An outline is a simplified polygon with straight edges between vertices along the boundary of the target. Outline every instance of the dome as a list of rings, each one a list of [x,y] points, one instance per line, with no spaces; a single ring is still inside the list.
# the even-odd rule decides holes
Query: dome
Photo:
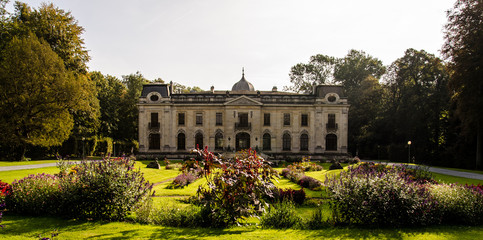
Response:
[[[233,91],[255,91],[255,90],[252,84],[245,79],[244,74],[244,70],[242,70],[242,78],[238,82],[233,85],[232,90]]]

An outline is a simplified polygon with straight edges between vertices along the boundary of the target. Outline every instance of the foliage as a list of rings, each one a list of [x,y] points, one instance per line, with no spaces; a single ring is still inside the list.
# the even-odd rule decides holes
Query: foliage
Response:
[[[191,228],[203,226],[204,221],[201,217],[201,212],[200,208],[195,206],[183,207],[166,206],[159,209],[160,210],[155,210],[153,217],[153,223],[159,225],[174,227],[178,227]]]
[[[439,184],[437,185],[433,185],[429,188],[431,195],[438,203],[438,209],[441,213],[443,223],[455,224],[460,224],[481,225],[483,222],[483,194],[480,188],[474,186],[470,187],[453,184]]]
[[[122,220],[135,208],[137,203],[144,201],[150,193],[152,185],[145,181],[143,174],[139,171],[134,169],[135,162],[126,157],[121,158],[108,159],[100,161],[82,162],[74,167],[72,173],[60,179],[60,184],[63,191],[62,197],[63,203],[63,214],[72,218],[115,220]]]
[[[287,90],[297,92],[308,92],[312,91],[313,85],[323,84],[327,84],[333,82],[333,73],[335,65],[338,59],[326,55],[318,54],[317,55],[311,56],[308,64],[301,63],[297,64],[291,68],[289,75],[290,77],[290,82],[294,85],[283,87]]]
[[[438,223],[440,219],[437,213],[438,203],[431,196],[425,185],[416,184],[412,179],[402,177],[397,168],[385,167],[372,168],[358,167],[356,168],[349,168],[349,172],[341,172],[340,178],[328,178],[325,183],[331,202],[330,202],[335,224],[336,223],[381,226],[417,226]]]
[[[342,169],[343,169],[342,165],[339,163],[341,162],[335,161],[330,165],[329,170]]]
[[[323,167],[322,166],[310,161],[310,157],[304,157],[301,162],[294,162],[291,164],[287,166],[287,168],[296,170],[300,170],[304,172],[309,171],[322,171],[323,169]]]
[[[73,119],[68,110],[77,108],[82,96],[82,82],[66,71],[62,61],[50,48],[44,41],[37,39],[33,34],[28,37],[19,39],[14,37],[2,54],[5,58],[0,63],[0,129],[2,129],[2,142],[8,141],[21,147],[19,154],[19,158],[24,156],[27,144],[46,146],[59,145],[68,138],[73,126]]]
[[[305,192],[303,188],[299,190],[289,189],[284,189],[278,188],[274,190],[273,191],[273,199],[272,197],[273,202],[278,202],[278,203],[286,201],[289,201],[299,205],[303,204],[306,198],[306,196]]]
[[[208,188],[199,188],[197,194],[202,206],[202,215],[207,221],[213,223],[213,227],[220,227],[233,224],[243,218],[255,215],[259,215],[264,211],[267,204],[265,200],[266,196],[271,197],[275,185],[271,182],[277,174],[267,163],[252,150],[243,151],[238,153],[235,158],[222,161],[217,158],[213,153],[208,152],[206,147],[204,151],[195,151],[203,157],[205,177],[207,181]],[[211,172],[211,169],[214,163],[220,164],[220,170]]]
[[[54,215],[59,213],[63,210],[59,207],[61,204],[61,197],[62,191],[59,187],[59,179],[57,176],[41,173],[43,174],[30,175],[22,179],[14,181],[11,185],[11,194],[7,196],[6,201],[10,211],[22,214],[33,215]]]
[[[0,227],[2,228],[5,226],[1,224],[3,217],[3,211],[5,210],[6,206],[5,200],[6,196],[10,194],[11,192],[11,187],[8,183],[2,182],[0,179]]]
[[[282,202],[271,205],[268,211],[261,217],[260,221],[260,225],[264,228],[276,228],[278,229],[291,228],[295,226],[300,223],[301,219],[295,210],[295,207],[293,203],[289,201],[282,201]]]
[[[173,180],[173,182],[166,188],[182,188],[194,182],[197,178],[196,176],[190,173],[183,173],[179,175]]]
[[[452,74],[449,84],[450,91],[452,92],[452,99],[456,106],[458,115],[466,131],[463,132],[467,137],[476,138],[476,167],[481,169],[483,158],[483,115],[481,109],[483,109],[483,82],[481,78],[483,71],[481,64],[483,60],[483,48],[480,46],[483,41],[483,2],[471,0],[457,0],[452,8],[447,13],[448,22],[445,26],[444,33],[445,42],[442,49],[442,53],[449,62],[449,67],[451,70]],[[472,153],[475,148],[471,148]],[[468,143],[466,140],[464,144]]]
[[[298,184],[303,187],[306,188],[313,190],[320,190],[320,188],[322,185],[322,183],[318,180],[312,177],[303,175],[298,181],[297,184]]]

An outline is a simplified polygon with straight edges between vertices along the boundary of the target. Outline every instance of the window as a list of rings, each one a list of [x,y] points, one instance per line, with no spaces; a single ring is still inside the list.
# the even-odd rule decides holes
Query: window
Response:
[[[300,150],[303,151],[307,151],[308,149],[309,139],[307,134],[302,134],[300,137]]]
[[[178,113],[178,125],[182,126],[185,125],[185,113]]]
[[[216,126],[220,126],[223,125],[222,114],[223,113],[216,113]]]
[[[326,137],[326,151],[337,151],[337,136],[334,134],[328,134]]]
[[[216,132],[215,139],[215,150],[223,150],[223,134],[219,132],[217,134]]]
[[[196,125],[202,125],[203,123],[203,117],[202,113],[196,113]]]
[[[177,138],[178,145],[177,149],[180,150],[185,150],[186,148],[186,138],[184,133],[179,133],[178,136],[178,140]]]
[[[197,133],[195,136],[195,148],[203,149],[204,148],[203,141],[203,134],[201,133]]]
[[[150,100],[154,102],[158,101],[159,100],[159,96],[155,94],[154,94],[150,96]]]
[[[150,129],[155,128],[159,128],[160,126],[159,127],[158,117],[158,113],[151,113],[151,122],[149,123],[149,127]]]
[[[247,127],[248,125],[248,113],[240,113],[238,114],[239,122],[239,126],[242,127]]]
[[[336,128],[335,114],[328,114],[328,121],[327,128],[333,129]]]
[[[288,151],[291,150],[291,138],[290,134],[286,133],[283,136],[283,149],[284,151]]]
[[[288,113],[284,113],[283,124],[285,126],[290,126],[290,114]]]
[[[308,114],[302,114],[301,117],[301,126],[308,126]]]
[[[264,113],[264,126],[270,126],[270,113]]]
[[[271,150],[271,137],[269,133],[265,133],[263,136],[263,150]]]
[[[149,149],[160,149],[160,134],[150,134],[149,137]]]

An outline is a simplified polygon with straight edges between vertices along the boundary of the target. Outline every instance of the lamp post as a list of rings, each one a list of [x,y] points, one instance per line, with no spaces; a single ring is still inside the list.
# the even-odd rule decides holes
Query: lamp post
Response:
[[[115,147],[116,143],[114,140],[113,145],[113,157],[115,157]]]
[[[83,146],[82,153],[82,160],[86,159],[85,158],[85,137],[82,137]]]
[[[410,150],[412,142],[410,141],[408,141],[407,145],[408,143],[408,165],[410,162],[410,157],[411,155]]]

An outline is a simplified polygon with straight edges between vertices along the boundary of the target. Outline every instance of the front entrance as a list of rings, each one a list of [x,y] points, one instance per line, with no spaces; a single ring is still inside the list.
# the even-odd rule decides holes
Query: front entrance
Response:
[[[239,151],[241,150],[250,148],[250,135],[247,133],[243,132],[236,134],[236,150]]]

